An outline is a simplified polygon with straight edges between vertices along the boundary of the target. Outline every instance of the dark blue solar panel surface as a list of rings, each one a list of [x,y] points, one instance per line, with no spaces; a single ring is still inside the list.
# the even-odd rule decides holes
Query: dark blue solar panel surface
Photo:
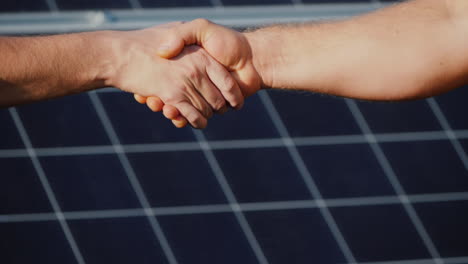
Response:
[[[169,0],[140,0],[142,7],[147,8],[166,8],[181,7],[185,8],[190,7],[203,7],[212,6],[212,2],[209,0],[179,0],[175,1]]]
[[[114,9],[131,8],[130,2],[127,0],[56,0],[58,8],[62,10],[72,10],[93,9]]]
[[[42,262],[47,263],[77,263],[73,255],[69,245],[58,222],[54,221],[36,222],[21,222],[0,223],[0,232],[1,236],[0,243],[0,250],[2,253],[2,263],[19,263],[17,264]]]
[[[312,199],[303,182],[297,169],[294,165],[285,148],[264,148],[262,149],[222,150],[215,151],[215,154],[224,173],[239,202],[285,201],[288,200],[303,200]],[[270,183],[265,186],[265,182]]]
[[[325,198],[335,198],[358,197],[385,195],[393,195],[395,194],[385,174],[371,150],[368,144],[352,144],[348,145],[305,146],[299,148],[301,154],[310,171],[313,175],[317,185]]]
[[[161,224],[167,234],[169,242],[173,245],[174,251],[178,258],[179,263],[226,263],[230,264],[245,263],[256,263],[255,255],[252,249],[248,244],[240,226],[232,213],[214,213],[210,214],[176,215],[160,217]]]
[[[182,152],[133,153],[128,156],[140,182],[141,182],[151,205],[156,207],[213,204],[226,204],[226,199],[219,187],[215,177],[201,151],[185,151]]]
[[[64,211],[93,210],[118,209],[121,208],[137,208],[139,204],[122,167],[119,161],[115,155],[106,154],[106,155],[61,156],[44,157],[40,159],[43,168],[48,177],[51,186],[54,190],[61,207]]]
[[[69,221],[71,231],[75,238],[78,245],[82,250],[83,256],[87,263],[91,263],[95,264],[102,263],[117,263],[121,264],[128,263],[143,263],[147,264],[154,263],[168,263],[164,256],[162,248],[153,234],[150,226],[147,220],[143,217],[127,217],[129,218],[80,220]]]
[[[167,120],[135,102],[131,95],[115,91],[97,92],[97,102],[84,94],[0,111],[0,176],[0,263],[230,263],[319,263],[409,263],[436,263],[432,260],[439,256],[444,263],[468,263],[468,121],[468,87],[459,89],[435,99],[401,103],[380,103],[358,102],[299,92],[269,91],[249,98],[243,110],[215,117],[202,133],[209,145],[199,144],[193,129],[174,129]],[[136,1],[57,1],[8,1],[0,6],[0,11],[47,11],[54,2],[60,10],[132,8]],[[142,8],[210,6],[216,1],[176,1],[138,0]],[[221,0],[225,6],[287,4],[291,1],[259,1]],[[110,122],[109,128],[96,110],[101,103]],[[367,1],[323,1],[303,0],[304,3],[355,3]],[[360,114],[375,137],[364,135]],[[27,151],[20,132],[27,136],[34,148]],[[445,119],[457,137],[449,137],[444,125]],[[122,145],[111,145],[112,131]],[[279,131],[278,125],[284,124],[289,135]],[[358,111],[351,111],[355,103]]]
[[[290,210],[280,210],[251,212],[247,213],[247,218],[253,229],[256,236],[260,243],[269,263],[277,264],[286,263],[293,263],[304,264],[313,262],[316,263],[344,263],[345,259],[324,220],[321,216],[317,209],[294,209]]]
[[[30,11],[28,12],[35,11],[48,11],[49,9],[48,5],[47,5],[45,0],[33,0],[35,1],[29,0],[3,0],[0,6],[0,11],[3,12],[21,12]]]
[[[354,253],[357,260],[361,262],[390,261],[395,261],[401,259],[426,259],[431,257],[423,242],[416,231],[412,226],[411,221],[401,205],[384,205],[382,206],[372,206],[350,207],[336,208],[332,209],[332,213],[340,229],[343,233],[345,239],[349,242],[351,249]]]

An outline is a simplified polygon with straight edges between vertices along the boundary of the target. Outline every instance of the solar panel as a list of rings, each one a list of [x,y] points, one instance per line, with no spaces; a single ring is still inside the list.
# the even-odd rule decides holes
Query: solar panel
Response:
[[[48,11],[49,9],[45,1],[46,0],[39,0],[35,1],[27,0],[3,0],[0,9],[1,12],[10,12],[31,11]]]
[[[206,130],[176,129],[159,114],[155,114],[135,102],[131,95],[109,89],[8,109],[0,110],[0,176],[0,263],[202,263],[379,263],[468,263],[468,122],[466,118],[468,86],[432,99],[401,103],[372,103],[299,92],[263,91],[248,99],[243,110],[213,118]],[[283,10],[268,7],[283,1],[72,1],[59,0],[40,2],[10,1],[0,7],[1,12],[54,10],[54,6],[60,10],[176,7],[225,5],[225,16],[232,16],[230,5],[252,4],[271,10]],[[352,12],[354,5],[362,7],[362,1],[336,1],[332,7],[316,6],[319,1],[304,1],[303,10]],[[64,13],[58,15],[77,20],[83,13]],[[190,10],[176,9],[168,12],[188,14]],[[0,23],[0,32],[7,32],[8,24]],[[122,22],[128,13],[114,13]],[[0,16],[0,21],[11,20],[12,14]],[[249,17],[237,17],[239,24]],[[300,0],[287,5],[302,5]],[[24,13],[16,16],[23,22]],[[379,5],[380,1],[372,1],[371,5]],[[116,28],[125,26],[117,21]]]

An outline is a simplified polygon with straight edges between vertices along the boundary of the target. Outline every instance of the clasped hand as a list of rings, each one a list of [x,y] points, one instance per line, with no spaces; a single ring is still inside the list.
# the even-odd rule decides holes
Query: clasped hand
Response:
[[[126,32],[120,35],[120,40],[115,45],[111,46],[119,56],[110,85],[135,94],[135,98],[138,102],[147,104],[150,109],[156,112],[163,111],[164,115],[178,127],[183,127],[188,123],[195,128],[206,128],[207,120],[215,113],[225,113],[228,108],[241,109],[245,98],[260,89],[262,81],[254,66],[250,46],[245,36],[241,33],[220,26],[203,19],[198,19],[187,23],[177,22],[141,30]]]

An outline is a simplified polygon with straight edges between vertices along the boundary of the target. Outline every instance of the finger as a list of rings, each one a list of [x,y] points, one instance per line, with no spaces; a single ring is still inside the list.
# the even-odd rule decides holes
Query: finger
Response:
[[[158,112],[162,111],[164,104],[160,98],[158,97],[148,97],[146,101],[148,107],[154,112]]]
[[[207,119],[193,106],[187,102],[181,102],[175,105],[175,106],[180,112],[183,117],[185,117],[192,127],[199,129],[204,129],[207,125]]]
[[[188,121],[182,116],[181,116],[179,111],[178,110],[178,109],[171,105],[165,105],[163,108],[163,113],[165,117],[171,120],[172,120],[172,122],[177,128],[181,128],[185,127],[188,123]]]
[[[207,89],[201,87],[209,85],[206,83],[207,78],[198,78],[194,80],[189,80],[192,81],[192,88],[188,90],[187,96],[188,100],[193,107],[197,109],[199,113],[200,113],[206,118],[211,118],[213,115],[213,110],[211,106],[203,97],[200,93],[200,91],[196,88],[203,89]],[[215,89],[217,89],[212,87],[208,89]],[[179,110],[180,111],[182,110],[175,105]]]
[[[187,126],[188,123],[186,119],[184,118],[182,116],[180,120],[172,120],[172,124],[173,123],[175,127],[179,128],[183,128],[183,127]]]
[[[168,30],[172,31],[168,34],[166,34],[166,39],[162,41],[163,44],[159,46],[157,51],[157,55],[164,58],[171,58],[178,55],[183,50],[184,46],[188,45],[195,44],[203,45],[206,33],[206,27],[213,23],[205,19],[197,19],[190,22],[182,24]]]
[[[226,107],[226,101],[219,89],[219,88],[214,85],[209,77],[206,72],[206,75],[203,75],[198,78],[198,80],[193,80],[194,83],[197,83],[196,87],[198,92],[210,106],[212,110],[216,112],[221,110]]]
[[[244,97],[240,88],[237,82],[231,74],[221,65],[217,62],[211,62],[207,65],[206,70],[207,74],[213,84],[218,88],[224,99],[228,102],[230,106],[237,110],[241,109],[244,103]]]
[[[141,104],[145,104],[146,102],[146,97],[141,96],[137,94],[134,94],[134,98],[137,102]]]
[[[173,120],[180,116],[180,113],[178,109],[171,105],[164,105],[163,109],[163,113],[165,117],[171,120]]]
[[[215,112],[216,114],[220,114],[222,115],[229,111],[229,109],[227,105],[226,104],[223,108]]]

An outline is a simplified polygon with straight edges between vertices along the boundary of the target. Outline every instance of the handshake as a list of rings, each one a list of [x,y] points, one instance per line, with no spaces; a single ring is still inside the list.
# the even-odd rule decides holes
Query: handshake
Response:
[[[189,124],[195,128],[206,128],[207,120],[215,113],[223,114],[230,108],[241,109],[245,98],[255,93],[265,84],[257,68],[251,47],[251,41],[247,33],[241,33],[215,24],[203,19],[198,19],[187,23],[176,22],[141,30],[125,32],[108,32],[112,44],[110,49],[112,61],[107,73],[106,79],[109,85],[134,94],[137,101],[148,106],[152,111],[157,112],[163,111],[164,116],[172,121],[176,127],[183,127]]]
[[[135,99],[156,112],[160,111],[178,127],[183,127],[189,124],[197,129],[206,127],[208,119],[215,113],[225,113],[229,107],[240,110],[245,98],[266,87],[299,90],[357,99],[384,101],[394,101],[426,98],[446,92],[468,83],[468,59],[466,31],[468,12],[468,1],[449,1],[453,6],[444,1],[415,0],[402,3],[371,13],[340,21],[266,26],[252,32],[238,32],[215,24],[204,19],[197,19],[186,23],[178,22],[136,31],[102,31],[42,37],[0,37],[0,52],[2,59],[0,66],[0,107],[32,102],[111,86],[135,94]],[[428,45],[426,39],[438,40]],[[387,28],[395,30],[381,30]]]

